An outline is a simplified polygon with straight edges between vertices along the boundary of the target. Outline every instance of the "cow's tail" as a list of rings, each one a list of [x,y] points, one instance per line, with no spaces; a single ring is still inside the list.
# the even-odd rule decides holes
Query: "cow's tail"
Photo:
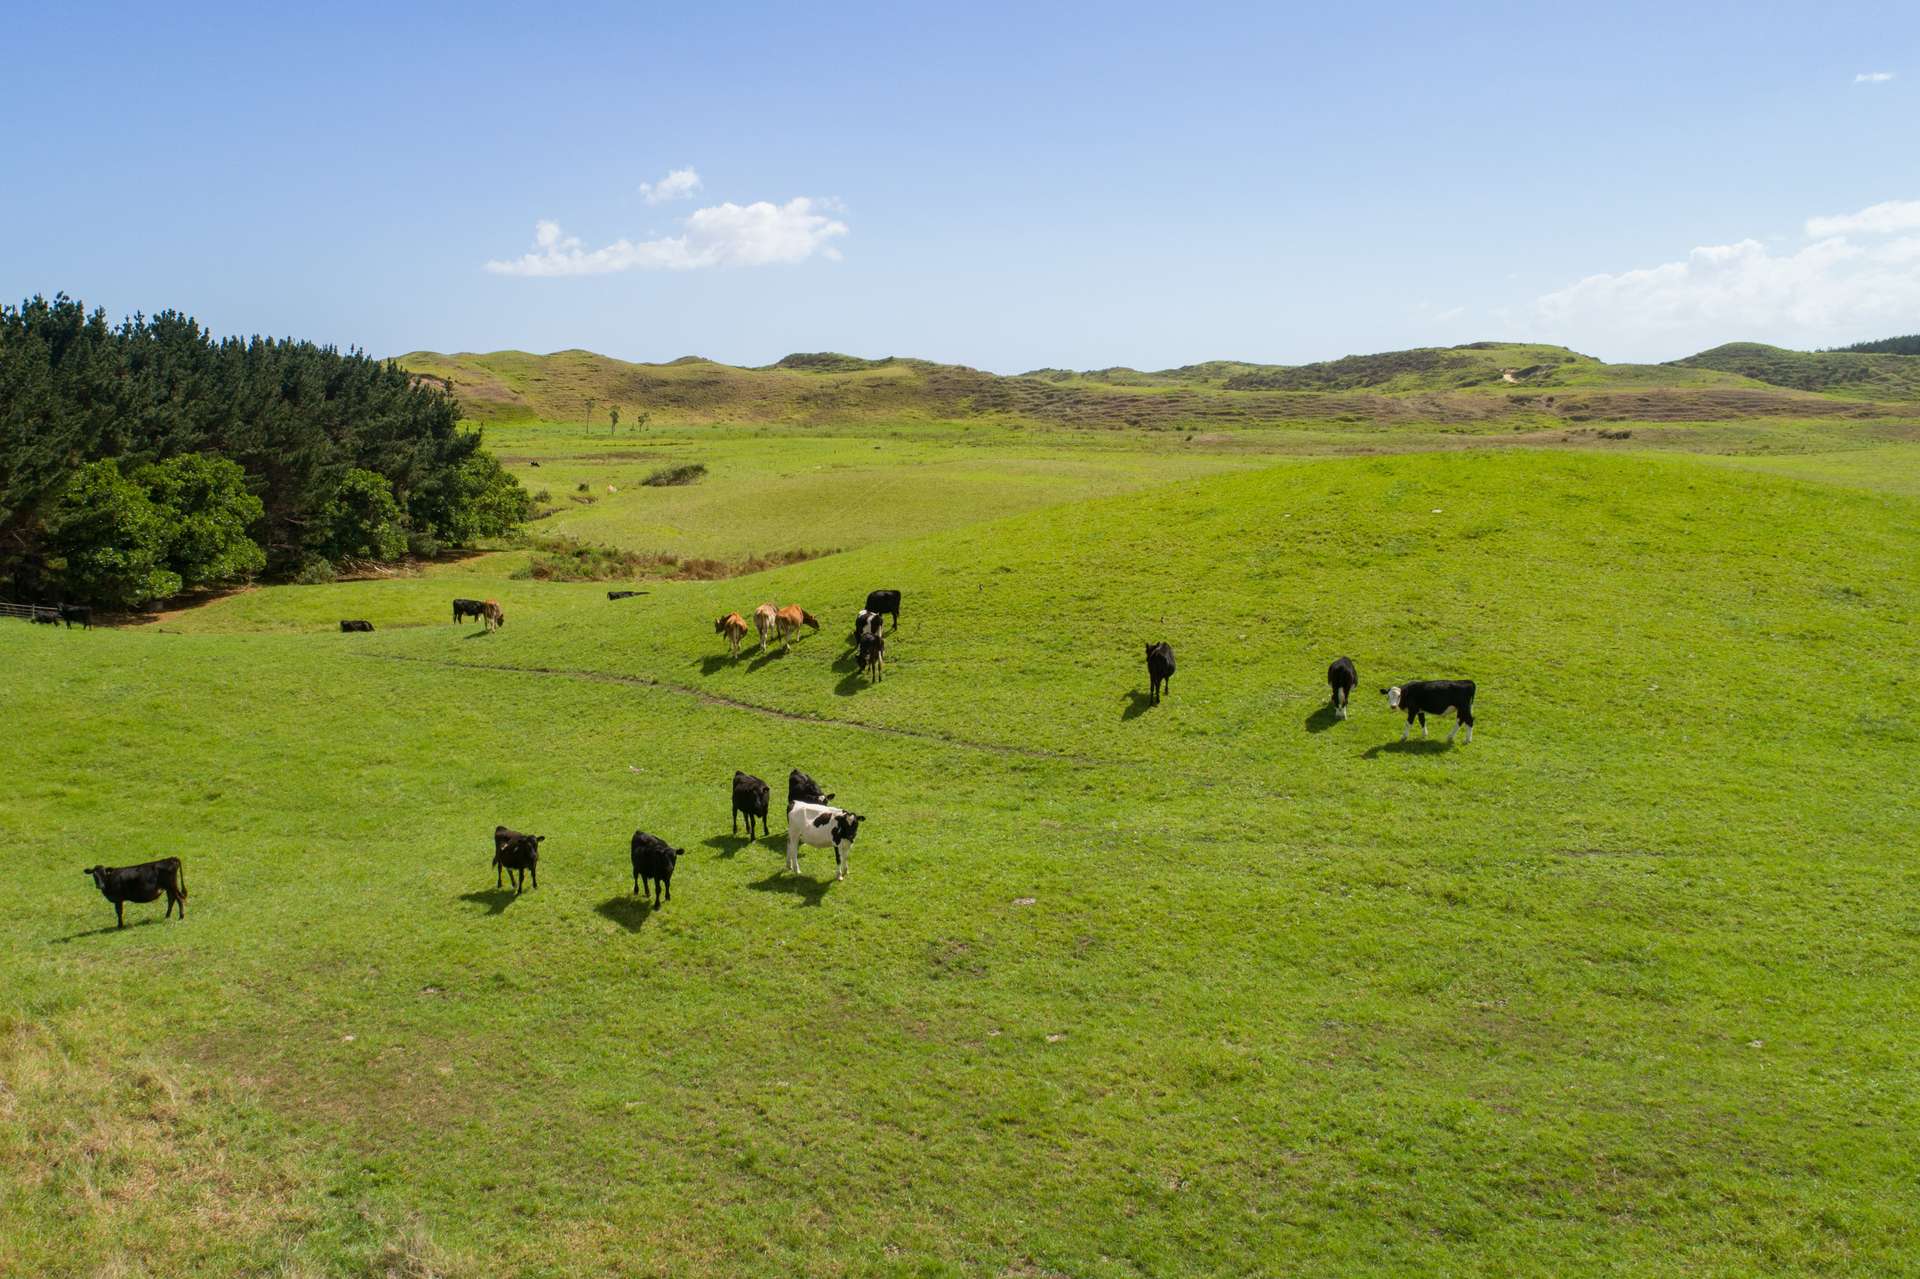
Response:
[[[184,902],[188,895],[184,882],[184,868],[181,864],[176,866],[175,877],[175,887],[178,894]]]

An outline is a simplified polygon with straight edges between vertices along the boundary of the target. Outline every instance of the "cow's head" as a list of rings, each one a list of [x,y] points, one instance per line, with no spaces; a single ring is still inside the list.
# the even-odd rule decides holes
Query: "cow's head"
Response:
[[[835,816],[832,834],[836,845],[851,842],[856,837],[860,824],[864,819],[863,815],[841,812]]]
[[[102,885],[104,875],[108,868],[99,865],[83,870],[83,874],[93,879],[97,887]]]
[[[728,620],[728,616],[723,616],[715,620],[714,629],[717,635],[725,632]]]
[[[801,622],[816,632],[820,629],[820,623],[816,617],[803,609],[801,612]]]
[[[1387,698],[1387,703],[1390,709],[1399,709],[1402,690],[1399,686],[1388,687],[1380,690]]]

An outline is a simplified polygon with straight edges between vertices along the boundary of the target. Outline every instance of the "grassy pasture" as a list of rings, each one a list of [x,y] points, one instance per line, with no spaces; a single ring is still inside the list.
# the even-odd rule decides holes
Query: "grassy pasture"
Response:
[[[1920,450],[1784,461],[1521,449],[1307,460],[1139,451],[1011,459],[1003,506],[952,478],[988,460],[883,440],[884,481],[932,473],[842,554],[730,582],[650,583],[646,597],[609,604],[602,585],[514,581],[511,554],[440,566],[420,578],[255,590],[145,629],[83,633],[0,623],[0,669],[19,725],[0,750],[17,909],[0,921],[9,970],[0,1022],[0,1273],[1129,1275],[1891,1274],[1914,1254],[1920,1061],[1913,1039],[1920,738],[1913,630],[1920,604]],[[606,540],[720,553],[774,549],[760,507],[803,475],[875,468],[868,436],[805,442],[763,465],[723,435],[700,445],[711,488],[643,492],[685,507],[591,507]],[[775,784],[798,764],[868,817],[844,884],[817,851],[785,877],[779,843],[728,835],[726,779],[742,766]],[[170,853],[186,858],[191,917],[122,930],[76,869]],[[1481,682],[1475,742],[1401,744],[1377,685],[1453,673]],[[766,599],[806,603],[827,625],[781,654],[727,659],[710,618]],[[856,679],[843,635],[866,589],[906,591],[884,683]],[[637,824],[688,848],[666,909],[632,903],[624,842]],[[516,900],[485,883],[493,822],[548,834],[540,888]],[[1181,661],[1166,703],[1145,708],[1141,641],[1169,638]],[[452,593],[501,597],[510,624],[492,637],[445,620]],[[1342,651],[1361,667],[1353,719],[1326,715],[1323,670]],[[338,616],[374,618],[374,636],[329,633]],[[530,431],[521,451],[577,449]]]

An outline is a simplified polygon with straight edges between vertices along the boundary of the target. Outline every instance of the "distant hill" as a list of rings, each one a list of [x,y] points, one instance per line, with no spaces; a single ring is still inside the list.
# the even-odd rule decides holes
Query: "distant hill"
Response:
[[[643,412],[662,422],[830,422],[988,417],[1088,427],[1207,429],[1298,421],[1465,424],[1508,418],[1521,430],[1528,420],[1714,420],[1759,415],[1871,414],[1863,399],[1920,399],[1920,383],[1883,378],[1868,385],[1824,376],[1784,382],[1781,370],[1794,360],[1903,361],[1901,356],[1815,356],[1760,347],[1727,347],[1666,365],[1610,364],[1556,345],[1479,342],[1461,346],[1380,353],[1296,366],[1221,360],[1156,371],[1039,369],[1013,377],[907,357],[871,359],[833,352],[796,353],[765,367],[745,368],[687,356],[664,364],[628,362],[576,349],[541,356],[518,351],[471,354],[409,353],[397,361],[418,378],[450,387],[468,418],[481,422],[554,421],[608,423],[608,410],[618,406],[627,425]],[[1724,352],[1772,351],[1779,359],[1735,359]]]
[[[1920,355],[1867,353],[1848,351],[1818,352],[1795,351],[1758,343],[1729,343],[1673,363],[1671,367],[1719,371],[1794,390],[1867,400],[1920,400]]]

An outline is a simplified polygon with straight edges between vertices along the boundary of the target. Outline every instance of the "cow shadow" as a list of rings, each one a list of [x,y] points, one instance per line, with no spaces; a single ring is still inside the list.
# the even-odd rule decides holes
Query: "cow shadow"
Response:
[[[1308,733],[1320,733],[1332,728],[1341,722],[1333,705],[1330,702],[1321,706],[1305,718],[1304,726]]]
[[[617,924],[630,933],[639,932],[653,913],[651,898],[637,895],[614,895],[594,907],[596,913]]]
[[[489,890],[481,890],[460,895],[459,900],[480,904],[487,907],[486,915],[493,916],[502,914],[519,895],[513,889],[501,887]]]
[[[731,858],[757,843],[768,843],[771,839],[771,835],[765,835],[755,838],[738,834],[724,834],[714,836],[702,841],[702,845],[715,849],[718,857]]]
[[[710,676],[734,664],[738,660],[729,654],[715,654],[702,659],[698,664],[702,675]]]
[[[468,640],[487,637],[492,633],[484,629],[467,633],[462,637]]]
[[[858,651],[857,647],[850,646],[839,655],[832,667],[834,671],[843,673],[858,670]]]
[[[838,696],[848,697],[872,686],[872,681],[867,679],[861,672],[856,669],[846,674],[835,686],[834,691]]]
[[[1382,754],[1421,755],[1444,753],[1453,749],[1454,743],[1442,738],[1410,739],[1404,741],[1396,740],[1376,745],[1363,753],[1362,758],[1370,760],[1376,758]]]
[[[49,944],[66,944],[79,940],[104,934],[128,931],[167,921],[161,916],[136,919],[124,928],[111,924],[70,934],[64,937],[52,939]]]
[[[782,893],[798,897],[802,906],[818,907],[837,881],[833,878],[819,880],[801,875],[788,874],[783,868],[763,880],[751,882],[746,886],[756,891]]]
[[[749,671],[757,671],[768,663],[784,657],[789,650],[783,646],[770,647],[763,653],[752,659],[749,664]]]
[[[1122,709],[1121,718],[1125,721],[1135,719],[1154,706],[1150,693],[1135,689],[1122,696],[1129,703]]]

